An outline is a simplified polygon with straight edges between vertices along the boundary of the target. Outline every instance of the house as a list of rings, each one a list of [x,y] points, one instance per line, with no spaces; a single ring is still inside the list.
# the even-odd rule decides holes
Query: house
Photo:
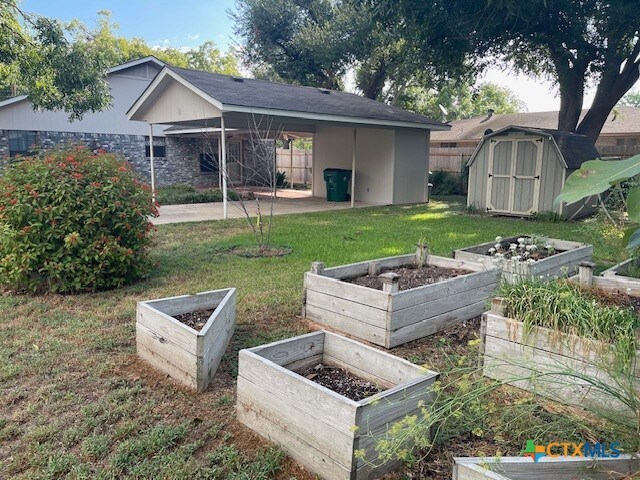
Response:
[[[121,64],[110,69],[107,77],[112,97],[112,107],[102,112],[87,114],[80,120],[70,122],[66,113],[62,111],[35,111],[26,95],[21,95],[0,102],[0,158],[29,154],[32,145],[45,149],[68,142],[81,142],[93,149],[99,148],[123,154],[140,173],[148,172],[148,126],[141,122],[131,122],[126,117],[126,111],[163,67],[164,63],[151,56]],[[157,154],[166,154],[166,141],[163,127],[158,127],[154,139]]]
[[[430,152],[430,167],[432,171],[440,170],[460,172],[479,142],[488,130],[497,131],[511,125],[524,125],[532,128],[545,129],[557,129],[557,122],[558,112],[539,112],[508,114],[495,114],[490,109],[486,115],[467,119],[457,120],[450,122],[451,130],[434,132],[431,137]],[[596,143],[596,148],[603,157],[612,157],[627,158],[640,153],[640,108],[630,107],[617,107],[609,116]],[[581,118],[587,113],[586,109],[582,111]]]
[[[528,127],[510,126],[484,135],[469,161],[469,187],[467,204],[493,214],[527,216],[540,212],[549,212],[554,211],[567,220],[587,215],[594,211],[595,199],[591,198],[568,205],[563,203],[554,208],[553,203],[568,176],[582,165],[584,161],[599,158],[598,152],[593,142],[585,136],[551,129],[536,129]]]
[[[356,95],[319,88],[290,85],[166,66],[134,103],[128,113],[129,120],[172,125],[165,133],[173,138],[204,142],[208,141],[212,153],[223,160],[219,168],[228,174],[222,175],[223,187],[227,180],[243,182],[245,166],[256,160],[248,157],[255,154],[245,147],[256,133],[262,139],[303,137],[313,139],[312,196],[323,197],[327,194],[323,171],[327,168],[351,169],[351,200],[383,204],[397,204],[423,202],[427,197],[429,135],[431,131],[446,130],[449,126],[420,115]]]

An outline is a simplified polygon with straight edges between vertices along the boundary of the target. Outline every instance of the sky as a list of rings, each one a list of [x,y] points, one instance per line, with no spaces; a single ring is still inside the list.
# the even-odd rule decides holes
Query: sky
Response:
[[[224,50],[236,44],[237,40],[233,34],[233,23],[228,14],[227,10],[235,10],[235,0],[188,0],[184,1],[150,0],[23,0],[22,6],[25,11],[63,20],[78,19],[90,27],[95,26],[98,10],[108,10],[112,11],[112,21],[118,24],[120,28],[117,34],[128,38],[137,37],[144,39],[149,45],[158,47],[191,48],[196,47],[208,40],[212,40]],[[490,68],[478,81],[490,81],[502,86],[510,88],[527,106],[528,112],[559,110],[559,98],[553,85],[547,82],[529,78],[496,68]],[[591,105],[594,92],[589,90],[585,96],[585,108]]]

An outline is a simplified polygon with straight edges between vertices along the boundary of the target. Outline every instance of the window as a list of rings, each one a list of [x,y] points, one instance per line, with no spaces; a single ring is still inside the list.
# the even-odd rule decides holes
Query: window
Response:
[[[200,165],[200,171],[204,173],[218,173],[219,170],[217,156],[210,154],[204,153],[200,153],[199,161]]]
[[[440,148],[453,148],[457,147],[457,142],[444,142],[440,143]]]
[[[616,145],[619,146],[634,146],[638,143],[636,138],[617,138],[616,141]]]
[[[161,137],[153,137],[153,148],[154,158],[166,158],[166,152],[165,139]],[[145,156],[150,158],[150,150],[149,141],[147,138],[145,145]]]
[[[37,143],[36,131],[9,131],[8,134],[9,150],[9,154],[11,157],[28,155],[32,152],[33,148]]]

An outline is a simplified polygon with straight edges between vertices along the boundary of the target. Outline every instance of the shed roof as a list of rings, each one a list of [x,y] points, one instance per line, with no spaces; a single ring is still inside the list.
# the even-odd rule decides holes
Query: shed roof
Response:
[[[421,115],[354,94],[319,88],[279,83],[181,68],[166,66],[147,90],[130,109],[129,117],[133,119],[157,84],[170,73],[178,76],[207,97],[218,102],[223,112],[267,113],[275,115],[315,119],[323,118],[328,120],[383,124],[387,122],[399,124],[410,127],[436,130],[451,128],[445,124]]]
[[[600,155],[592,141],[583,135],[551,129],[511,125],[484,136],[482,142],[487,139],[502,135],[511,131],[520,131],[537,135],[541,135],[553,140],[559,151],[568,169],[578,169],[586,161],[600,158]],[[472,164],[481,145],[479,144],[468,164]]]
[[[513,125],[526,125],[533,128],[546,129],[554,129],[558,123],[558,112],[553,110],[548,112],[529,112],[513,114],[494,114],[490,116],[485,115],[466,119],[457,120],[450,122],[452,128],[448,131],[434,132],[431,136],[431,141],[477,141],[481,139],[487,129],[498,130]],[[600,135],[621,135],[640,134],[640,108],[632,107],[616,107],[615,111],[610,113]],[[582,119],[588,110],[584,109],[581,114]]]

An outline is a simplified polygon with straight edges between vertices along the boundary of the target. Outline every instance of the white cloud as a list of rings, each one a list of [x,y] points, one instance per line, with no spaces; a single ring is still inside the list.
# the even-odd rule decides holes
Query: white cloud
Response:
[[[188,40],[195,40],[199,38],[200,36],[200,34],[188,34],[187,37]]]

